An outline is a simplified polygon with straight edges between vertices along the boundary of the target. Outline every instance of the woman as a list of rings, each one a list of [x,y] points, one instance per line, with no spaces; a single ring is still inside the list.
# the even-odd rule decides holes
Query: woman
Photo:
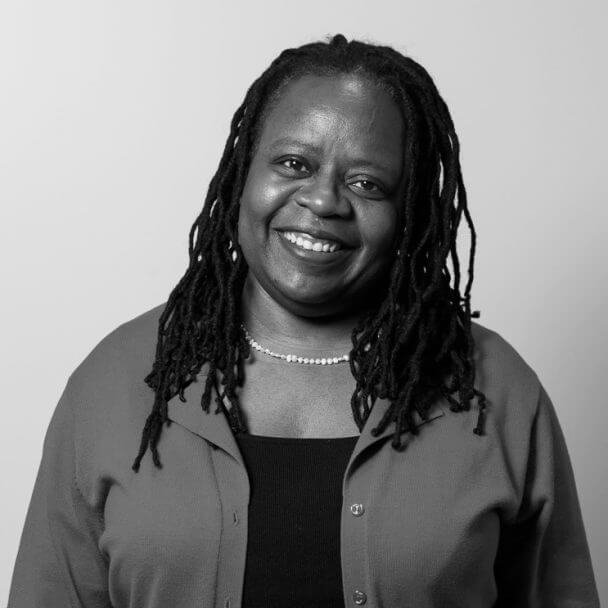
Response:
[[[99,344],[71,376],[51,422],[15,568],[9,606],[267,607],[280,606],[488,607],[599,606],[572,470],[555,409],[535,373],[498,334],[470,320],[475,236],[460,170],[458,140],[447,108],[425,69],[392,49],[337,37],[283,52],[252,85],[232,121],[231,132],[203,208],[190,233],[190,266],[166,303],[117,328]],[[467,283],[462,297],[455,235],[463,213],[472,233]]]

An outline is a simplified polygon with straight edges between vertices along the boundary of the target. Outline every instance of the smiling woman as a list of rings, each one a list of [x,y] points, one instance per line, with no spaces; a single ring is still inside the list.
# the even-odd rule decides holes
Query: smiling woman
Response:
[[[239,242],[250,271],[251,289],[267,293],[272,301],[296,315],[308,318],[338,314],[361,313],[387,288],[379,285],[386,280],[395,250],[400,203],[403,197],[403,165],[404,127],[399,108],[387,93],[364,77],[352,75],[336,76],[304,76],[289,85],[266,118],[249,170],[241,198],[238,228]]]
[[[476,240],[459,163],[459,142],[447,107],[424,67],[390,48],[337,37],[284,51],[252,85],[233,118],[230,134],[203,208],[190,231],[189,266],[165,303],[118,327],[98,345],[71,376],[51,422],[15,568],[9,608],[36,606],[219,608],[372,606],[426,608],[554,607],[599,606],[571,463],[555,409],[534,370],[495,332],[474,321],[470,303]],[[471,232],[467,282],[461,295],[456,236],[463,215]]]

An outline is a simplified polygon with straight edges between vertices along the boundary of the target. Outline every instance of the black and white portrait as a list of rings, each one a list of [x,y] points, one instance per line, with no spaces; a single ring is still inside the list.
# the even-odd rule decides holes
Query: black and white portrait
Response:
[[[606,8],[598,2],[337,2],[282,3],[122,2],[9,2],[0,9],[1,120],[0,172],[3,341],[0,346],[6,405],[0,460],[4,475],[0,593],[10,608],[207,608],[446,608],[596,608],[608,598],[606,397],[606,202]]]

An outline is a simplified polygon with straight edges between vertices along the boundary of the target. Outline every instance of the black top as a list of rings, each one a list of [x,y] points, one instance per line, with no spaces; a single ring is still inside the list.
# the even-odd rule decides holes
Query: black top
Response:
[[[236,439],[248,470],[251,490],[248,518],[248,536],[242,608],[344,608],[340,554],[340,518],[342,506],[342,479],[358,436],[342,438],[288,438],[238,434]]]

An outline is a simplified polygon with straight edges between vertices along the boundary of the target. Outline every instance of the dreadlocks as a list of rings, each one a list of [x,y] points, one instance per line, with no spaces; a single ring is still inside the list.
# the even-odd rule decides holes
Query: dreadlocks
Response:
[[[355,422],[361,431],[377,398],[388,399],[389,405],[373,434],[377,436],[394,423],[393,448],[404,449],[401,437],[407,431],[417,434],[414,411],[426,420],[433,400],[444,396],[453,412],[469,410],[472,397],[477,397],[479,411],[474,433],[482,435],[486,397],[473,387],[475,375],[471,321],[470,294],[472,284],[476,236],[468,209],[459,160],[459,143],[449,111],[431,78],[422,66],[391,48],[347,39],[339,33],[328,42],[316,42],[283,51],[250,87],[241,106],[236,110],[219,167],[212,179],[202,208],[189,233],[189,267],[170,295],[160,318],[154,366],[144,381],[156,392],[152,410],[146,421],[133,468],[136,472],[149,446],[155,466],[161,467],[157,446],[163,425],[172,423],[167,416],[168,401],[176,395],[185,402],[184,389],[193,382],[204,364],[208,367],[201,402],[202,409],[208,413],[214,393],[218,412],[224,411],[234,433],[246,431],[236,389],[244,383],[244,363],[250,348],[240,327],[239,304],[247,270],[236,233],[241,193],[265,118],[287,84],[304,74],[321,75],[362,74],[389,93],[401,110],[407,134],[404,164],[407,185],[402,204],[402,225],[384,299],[365,315],[353,330],[350,366],[356,385],[350,401]],[[457,229],[463,212],[471,233],[468,276],[463,298],[460,294],[460,268],[456,248]],[[453,278],[447,266],[448,257],[453,267]]]

